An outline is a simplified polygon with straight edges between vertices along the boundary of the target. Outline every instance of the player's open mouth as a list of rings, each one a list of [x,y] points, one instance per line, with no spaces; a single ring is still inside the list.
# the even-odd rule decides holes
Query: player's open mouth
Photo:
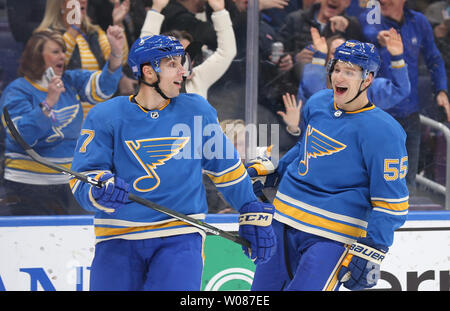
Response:
[[[338,95],[341,95],[345,93],[347,90],[347,88],[343,87],[337,87],[336,85],[335,89],[335,93]]]
[[[181,88],[182,82],[183,81],[175,81],[174,84],[178,86],[180,88]]]

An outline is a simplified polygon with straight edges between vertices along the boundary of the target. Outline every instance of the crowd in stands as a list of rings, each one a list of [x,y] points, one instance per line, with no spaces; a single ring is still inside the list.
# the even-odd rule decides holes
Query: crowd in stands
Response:
[[[39,154],[55,162],[69,167],[82,123],[91,106],[115,96],[128,96],[137,93],[137,83],[127,62],[130,45],[139,37],[158,34],[176,36],[188,53],[191,59],[182,91],[203,95],[217,111],[222,125],[243,126],[245,106],[245,71],[247,52],[247,0],[2,0],[0,4],[5,16],[1,22],[0,99],[1,109],[7,108],[20,131]],[[423,114],[448,126],[450,122],[450,107],[448,95],[450,63],[450,0],[258,0],[259,15],[258,56],[258,124],[279,125],[279,140],[267,144],[276,144],[281,156],[296,143],[302,130],[298,121],[300,109],[315,92],[328,87],[327,64],[337,46],[350,39],[374,43],[382,59],[381,69],[369,93],[370,100],[393,116],[406,131],[409,162],[407,181],[411,197],[416,191],[416,174],[420,172],[445,186],[445,140],[441,134],[422,126],[418,115]],[[0,216],[20,215],[86,214],[72,198],[67,179],[31,161],[2,129],[2,185],[0,195]],[[219,197],[209,197],[210,213],[228,213],[234,211]],[[272,49],[275,43],[283,50],[276,60]],[[206,179],[207,191],[217,193],[209,187]],[[232,140],[236,133],[231,131],[229,136]]]

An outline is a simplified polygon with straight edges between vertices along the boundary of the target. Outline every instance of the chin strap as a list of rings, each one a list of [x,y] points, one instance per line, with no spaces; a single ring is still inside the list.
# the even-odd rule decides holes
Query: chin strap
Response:
[[[153,87],[163,99],[167,100],[169,99],[162,91],[159,86],[160,79],[158,73],[157,75],[157,81],[152,84],[149,83],[145,81],[141,78],[140,77],[140,82],[141,82],[150,87]]]
[[[344,104],[344,105],[348,104],[353,101],[361,95],[361,93],[362,93],[366,90],[367,90],[370,85],[370,83],[368,86],[361,90],[361,87],[364,81],[365,80],[362,80],[360,85],[358,93],[354,96],[354,98],[350,100],[345,103]]]

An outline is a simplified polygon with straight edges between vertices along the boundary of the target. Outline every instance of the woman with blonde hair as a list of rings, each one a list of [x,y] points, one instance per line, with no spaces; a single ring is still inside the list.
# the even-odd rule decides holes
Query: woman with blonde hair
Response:
[[[117,58],[121,59],[123,65],[127,64],[128,52],[128,44],[125,39],[121,53],[116,54],[112,52],[106,33],[100,26],[91,23],[87,14],[88,0],[47,0],[44,17],[36,31],[51,29],[60,32],[63,36],[66,49],[66,69],[75,69],[100,70],[110,58]],[[128,12],[129,0],[127,0],[120,6],[124,12]],[[88,103],[82,103],[85,116],[91,107]],[[124,75],[123,79],[127,79]]]
[[[121,74],[121,60],[114,58],[107,62],[101,71],[75,70],[65,70],[66,51],[63,36],[58,32],[47,29],[33,33],[26,45],[20,61],[19,70],[20,77],[9,84],[4,90],[0,99],[0,109],[6,108],[20,133],[27,143],[31,145],[36,152],[45,158],[60,165],[70,167],[83,120],[81,100],[93,104],[110,98],[116,90]],[[3,185],[6,193],[5,204],[0,209],[0,215],[45,215],[86,213],[79,206],[74,199],[69,186],[69,177],[35,163],[7,133],[5,143],[5,164]],[[106,32],[113,53],[120,54],[124,39],[123,31],[118,27],[111,26]]]

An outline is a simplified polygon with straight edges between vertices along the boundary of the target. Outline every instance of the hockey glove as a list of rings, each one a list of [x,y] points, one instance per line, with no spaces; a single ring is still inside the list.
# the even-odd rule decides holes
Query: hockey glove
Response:
[[[246,166],[248,174],[252,180],[253,188],[254,193],[259,197],[263,196],[262,192],[263,188],[268,187],[267,182],[272,179],[276,168],[270,157],[260,156],[250,161]]]
[[[266,176],[274,172],[276,168],[270,157],[260,156],[250,161],[249,162],[247,166],[247,171],[249,175],[252,179],[255,178],[264,178],[264,182],[265,180],[265,176]]]
[[[343,283],[344,287],[350,290],[361,290],[367,288],[375,287],[380,276],[380,265],[388,250],[388,248],[380,245],[374,245],[366,239],[362,238],[351,245],[348,253],[344,259],[337,278]]]
[[[250,249],[243,246],[242,248],[245,254],[256,264],[266,262],[273,254],[275,250],[275,236],[271,224],[274,211],[274,205],[255,201],[245,204],[240,210],[239,223],[239,235],[249,241],[251,245]]]
[[[128,200],[129,186],[125,181],[111,173],[106,173],[100,176],[99,181],[104,182],[103,187],[99,188],[94,186],[91,187],[91,195],[94,200],[93,205],[100,210],[109,214],[115,213],[118,209],[122,207],[126,204]]]

